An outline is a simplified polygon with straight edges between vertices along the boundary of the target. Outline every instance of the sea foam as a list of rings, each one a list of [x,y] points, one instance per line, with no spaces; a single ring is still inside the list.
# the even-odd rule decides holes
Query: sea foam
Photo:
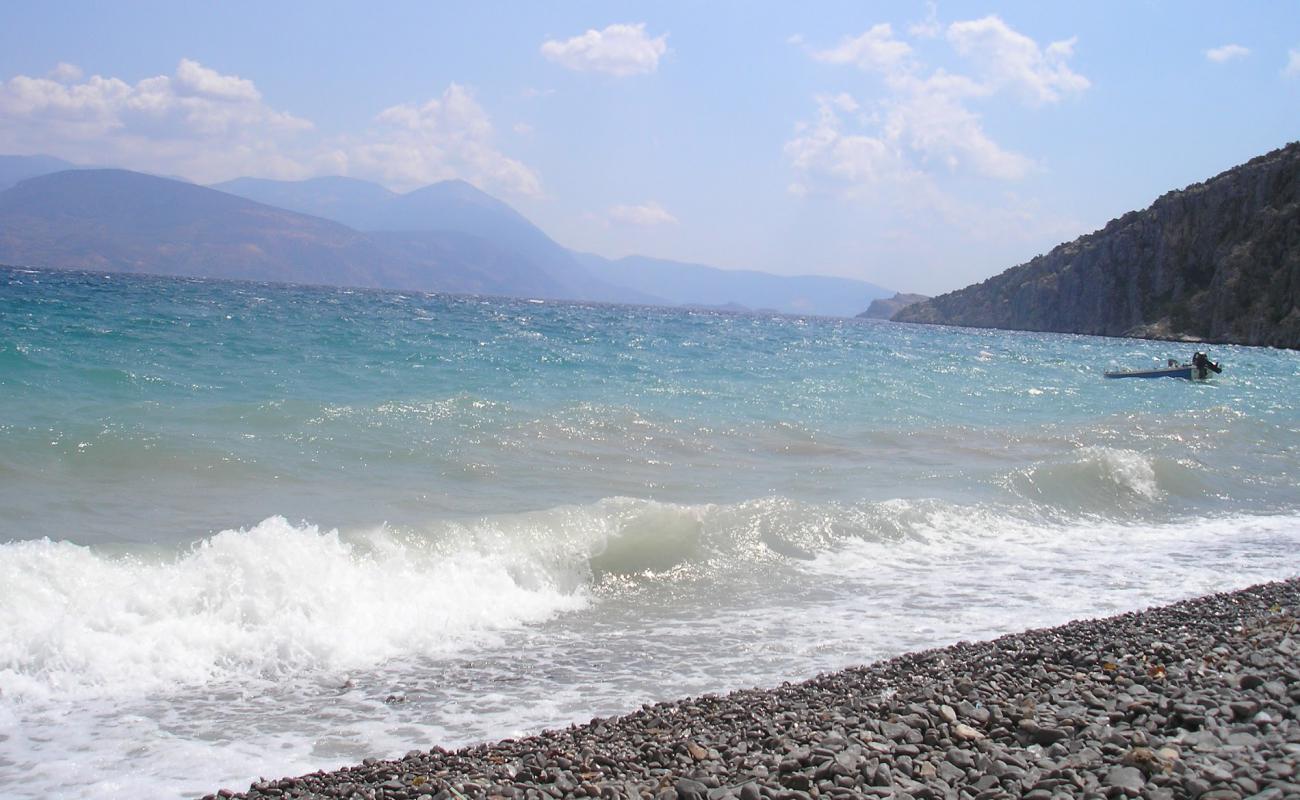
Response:
[[[235,678],[270,679],[305,670],[343,670],[373,665],[396,655],[447,653],[498,630],[583,606],[583,595],[533,580],[524,587],[505,562],[471,550],[448,556],[380,530],[353,542],[310,525],[296,525],[273,517],[249,529],[224,531],[175,556],[110,555],[66,542],[30,541],[0,544],[0,694],[10,697],[28,695],[133,694],[181,684],[201,684]]]

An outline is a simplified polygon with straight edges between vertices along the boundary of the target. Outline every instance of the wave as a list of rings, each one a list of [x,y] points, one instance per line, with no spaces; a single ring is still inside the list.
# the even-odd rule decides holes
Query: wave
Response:
[[[1129,449],[1098,446],[1080,447],[1069,459],[1045,461],[1012,473],[1005,482],[1013,493],[1036,504],[1064,512],[1081,511],[1103,516],[1112,516],[1116,513],[1157,506],[1173,498],[1193,498],[1207,491],[1198,464],[1192,460],[1153,455]]]
[[[169,559],[142,553],[110,555],[69,543],[41,540],[0,545],[0,696],[147,692],[161,686],[208,683],[230,677],[275,679],[309,670],[342,670],[368,666],[399,655],[450,653],[491,632],[583,606],[582,594],[545,585],[524,585],[504,564],[481,553],[466,552],[447,558],[379,529],[354,542],[310,525],[296,526],[277,516],[246,530],[224,531]]]
[[[0,695],[10,699],[142,694],[175,686],[274,681],[374,667],[393,659],[465,655],[501,643],[502,637],[619,598],[660,598],[661,589],[704,606],[746,592],[772,608],[813,585],[832,585],[811,575],[833,575],[857,595],[894,568],[928,572],[953,554],[1010,548],[1008,562],[1024,561],[1033,549],[1064,552],[1104,528],[1099,552],[1129,536],[1117,522],[1053,522],[1019,510],[920,499],[838,504],[767,498],[732,504],[681,505],[613,497],[588,505],[432,523],[420,531],[379,528],[343,534],[272,517],[248,529],[222,531],[178,553],[120,548],[114,552],[46,539],[0,544]],[[1132,493],[1157,492],[1144,468],[1094,453]],[[1284,517],[1279,530],[1300,531],[1295,517]]]
[[[869,509],[808,506],[779,498],[731,505],[677,505],[613,497],[590,505],[433,523],[418,532],[380,528],[343,534],[273,516],[248,529],[222,531],[178,553],[125,545],[111,550],[43,539],[0,544],[0,697],[139,694],[170,686],[281,679],[303,674],[368,668],[393,658],[450,655],[493,643],[503,633],[588,607],[591,602],[627,586],[730,580],[769,567],[810,559],[843,535],[875,535],[860,520],[887,520]]]

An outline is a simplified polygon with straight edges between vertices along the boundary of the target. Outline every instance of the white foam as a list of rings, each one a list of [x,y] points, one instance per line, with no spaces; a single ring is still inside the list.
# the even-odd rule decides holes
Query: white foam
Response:
[[[1152,457],[1134,450],[1118,448],[1100,447],[1087,447],[1082,449],[1081,460],[1087,463],[1095,463],[1101,467],[1103,474],[1118,486],[1148,500],[1158,500],[1161,494]]]
[[[898,652],[965,639],[974,639],[1144,607],[1300,574],[1300,517],[1292,515],[1189,518],[1180,522],[1153,524],[1083,520],[1071,525],[1014,517],[989,508],[936,505],[927,510],[910,509],[912,537],[898,544],[860,538],[821,555],[806,567],[815,575],[858,586],[857,596],[849,595],[846,635],[881,637],[880,616],[861,609],[881,606],[906,618],[916,635],[899,635],[892,649]]]
[[[351,537],[273,518],[245,531],[227,531],[171,558],[123,557],[45,541],[0,545],[0,785],[21,785],[25,797],[189,796],[249,782],[428,747],[494,739],[629,710],[646,701],[778,682],[910,650],[1122,610],[1297,573],[1300,516],[1229,517],[1150,525],[1081,520],[1076,524],[1045,522],[987,506],[904,500],[843,505],[766,498],[730,505],[678,505],[615,497],[588,505],[438,524],[419,539],[382,529]],[[594,589],[590,564],[610,579]]]
[[[362,543],[275,517],[247,530],[221,532],[175,558],[150,560],[101,554],[81,546],[45,540],[0,544],[0,694],[8,697],[99,694],[136,694],[170,686],[235,679],[276,678],[309,670],[343,670],[375,665],[395,656],[447,653],[495,631],[584,606],[585,598],[571,586],[560,588],[534,573],[525,586],[513,575],[509,561],[471,550],[448,554],[376,530]]]

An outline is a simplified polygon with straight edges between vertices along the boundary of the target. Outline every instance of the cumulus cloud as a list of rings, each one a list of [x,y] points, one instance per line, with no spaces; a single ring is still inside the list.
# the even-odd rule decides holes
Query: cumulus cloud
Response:
[[[563,41],[547,40],[541,47],[541,52],[547,59],[573,70],[601,72],[618,77],[652,73],[657,70],[660,59],[667,50],[667,34],[652,38],[647,35],[644,23],[630,24],[612,24],[599,31],[591,29],[582,34]]]
[[[1288,52],[1288,62],[1281,73],[1286,77],[1291,78],[1300,76],[1300,49],[1290,49]]]
[[[852,109],[856,104],[846,104],[844,96],[824,96],[817,97],[818,113],[815,122],[799,124],[796,136],[785,145],[785,153],[798,173],[805,176],[826,175],[844,182],[847,186],[875,186],[912,177],[900,147],[883,136],[874,136],[847,131],[841,112]],[[804,193],[808,187],[800,180],[790,187],[797,193]]]
[[[1084,77],[1072,71],[1066,62],[1072,57],[1075,39],[1053,42],[1043,49],[1032,39],[1012,29],[996,16],[992,15],[981,19],[954,23],[948,28],[947,37],[959,54],[973,58],[983,71],[983,79],[993,89],[1012,88],[1033,104],[1055,103],[1064,95],[1079,92],[1089,88],[1090,82]]]
[[[173,74],[147,78],[133,84],[120,79],[95,75],[84,79],[79,67],[61,62],[46,78],[18,75],[0,84],[0,150],[11,152],[43,152],[92,163],[108,163],[147,171],[180,173],[201,180],[217,179],[248,171],[280,176],[300,174],[303,166],[284,154],[281,146],[313,128],[311,122],[267,105],[251,80],[220,73],[188,58],[181,60]]]
[[[669,224],[678,224],[677,218],[661,206],[658,202],[650,201],[637,205],[616,205],[609,209],[606,216],[613,222],[644,227],[652,227]]]
[[[440,96],[423,103],[400,104],[379,112],[368,131],[323,140],[310,121],[270,106],[252,80],[213,69],[192,59],[182,59],[172,74],[146,78],[135,83],[97,75],[86,78],[77,66],[61,62],[45,77],[16,76],[0,83],[0,152],[45,153],[84,163],[104,164],[160,174],[173,174],[208,183],[243,175],[296,179],[322,174],[342,174],[376,180],[404,189],[455,176],[489,189],[527,195],[540,192],[540,180],[534,170],[502,153],[495,145],[492,121],[467,88],[453,83]]]
[[[836,47],[827,50],[813,51],[812,55],[815,60],[835,64],[853,64],[863,69],[886,70],[893,68],[911,53],[911,47],[905,43],[894,38],[891,26],[887,23],[876,24],[858,37],[847,37]]]
[[[1237,44],[1226,44],[1219,47],[1208,49],[1204,52],[1207,59],[1216,63],[1224,63],[1233,60],[1244,58],[1250,54],[1250,49]]]
[[[822,182],[853,195],[872,194],[886,185],[907,187],[916,197],[938,197],[932,174],[965,172],[999,180],[1019,180],[1034,169],[1033,159],[1002,147],[987,134],[976,104],[1003,93],[1033,107],[1059,102],[1065,96],[1086,90],[1090,82],[1069,67],[1075,40],[1058,41],[1043,47],[993,16],[953,24],[947,28],[946,43],[974,67],[969,75],[928,69],[908,43],[896,37],[888,24],[879,24],[833,48],[809,52],[813,59],[828,63],[851,64],[884,80],[885,95],[869,106],[846,94],[816,97],[817,115],[813,121],[800,123],[784,150],[798,177],[791,189],[803,193]],[[916,36],[930,33],[925,27]]]
[[[79,80],[83,77],[84,73],[78,66],[64,62],[60,62],[50,72],[47,77],[55,81],[62,83],[67,83]]]
[[[956,76],[937,74],[929,79],[910,82],[899,101],[887,112],[885,126],[886,134],[918,156],[922,162],[937,161],[954,173],[965,166],[982,176],[1005,180],[1014,180],[1024,177],[1032,167],[1031,159],[1001,147],[985,133],[979,115],[965,105],[964,99],[981,93],[979,85]]]
[[[909,26],[908,31],[914,37],[927,39],[937,37],[943,31],[938,19],[937,6],[932,0],[925,3],[927,12],[924,19]]]
[[[449,178],[462,178],[480,186],[495,187],[523,195],[540,194],[540,179],[534,170],[498,150],[493,143],[494,129],[489,117],[468,89],[453,82],[441,95],[422,104],[408,103],[387,108],[376,116],[374,129],[365,136],[347,141],[340,146],[344,174],[366,177],[400,188],[410,188]]]

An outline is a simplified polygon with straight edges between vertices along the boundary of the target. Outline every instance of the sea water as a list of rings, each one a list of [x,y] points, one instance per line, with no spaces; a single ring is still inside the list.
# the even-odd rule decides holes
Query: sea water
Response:
[[[1211,347],[1225,371],[1208,382],[1102,380],[1104,370],[1190,358],[1193,345],[828,319],[0,268],[0,795],[7,797],[181,797],[426,748],[494,740],[632,710],[649,701],[777,683],[922,648],[1131,609],[1300,573],[1300,353],[1257,348]]]

